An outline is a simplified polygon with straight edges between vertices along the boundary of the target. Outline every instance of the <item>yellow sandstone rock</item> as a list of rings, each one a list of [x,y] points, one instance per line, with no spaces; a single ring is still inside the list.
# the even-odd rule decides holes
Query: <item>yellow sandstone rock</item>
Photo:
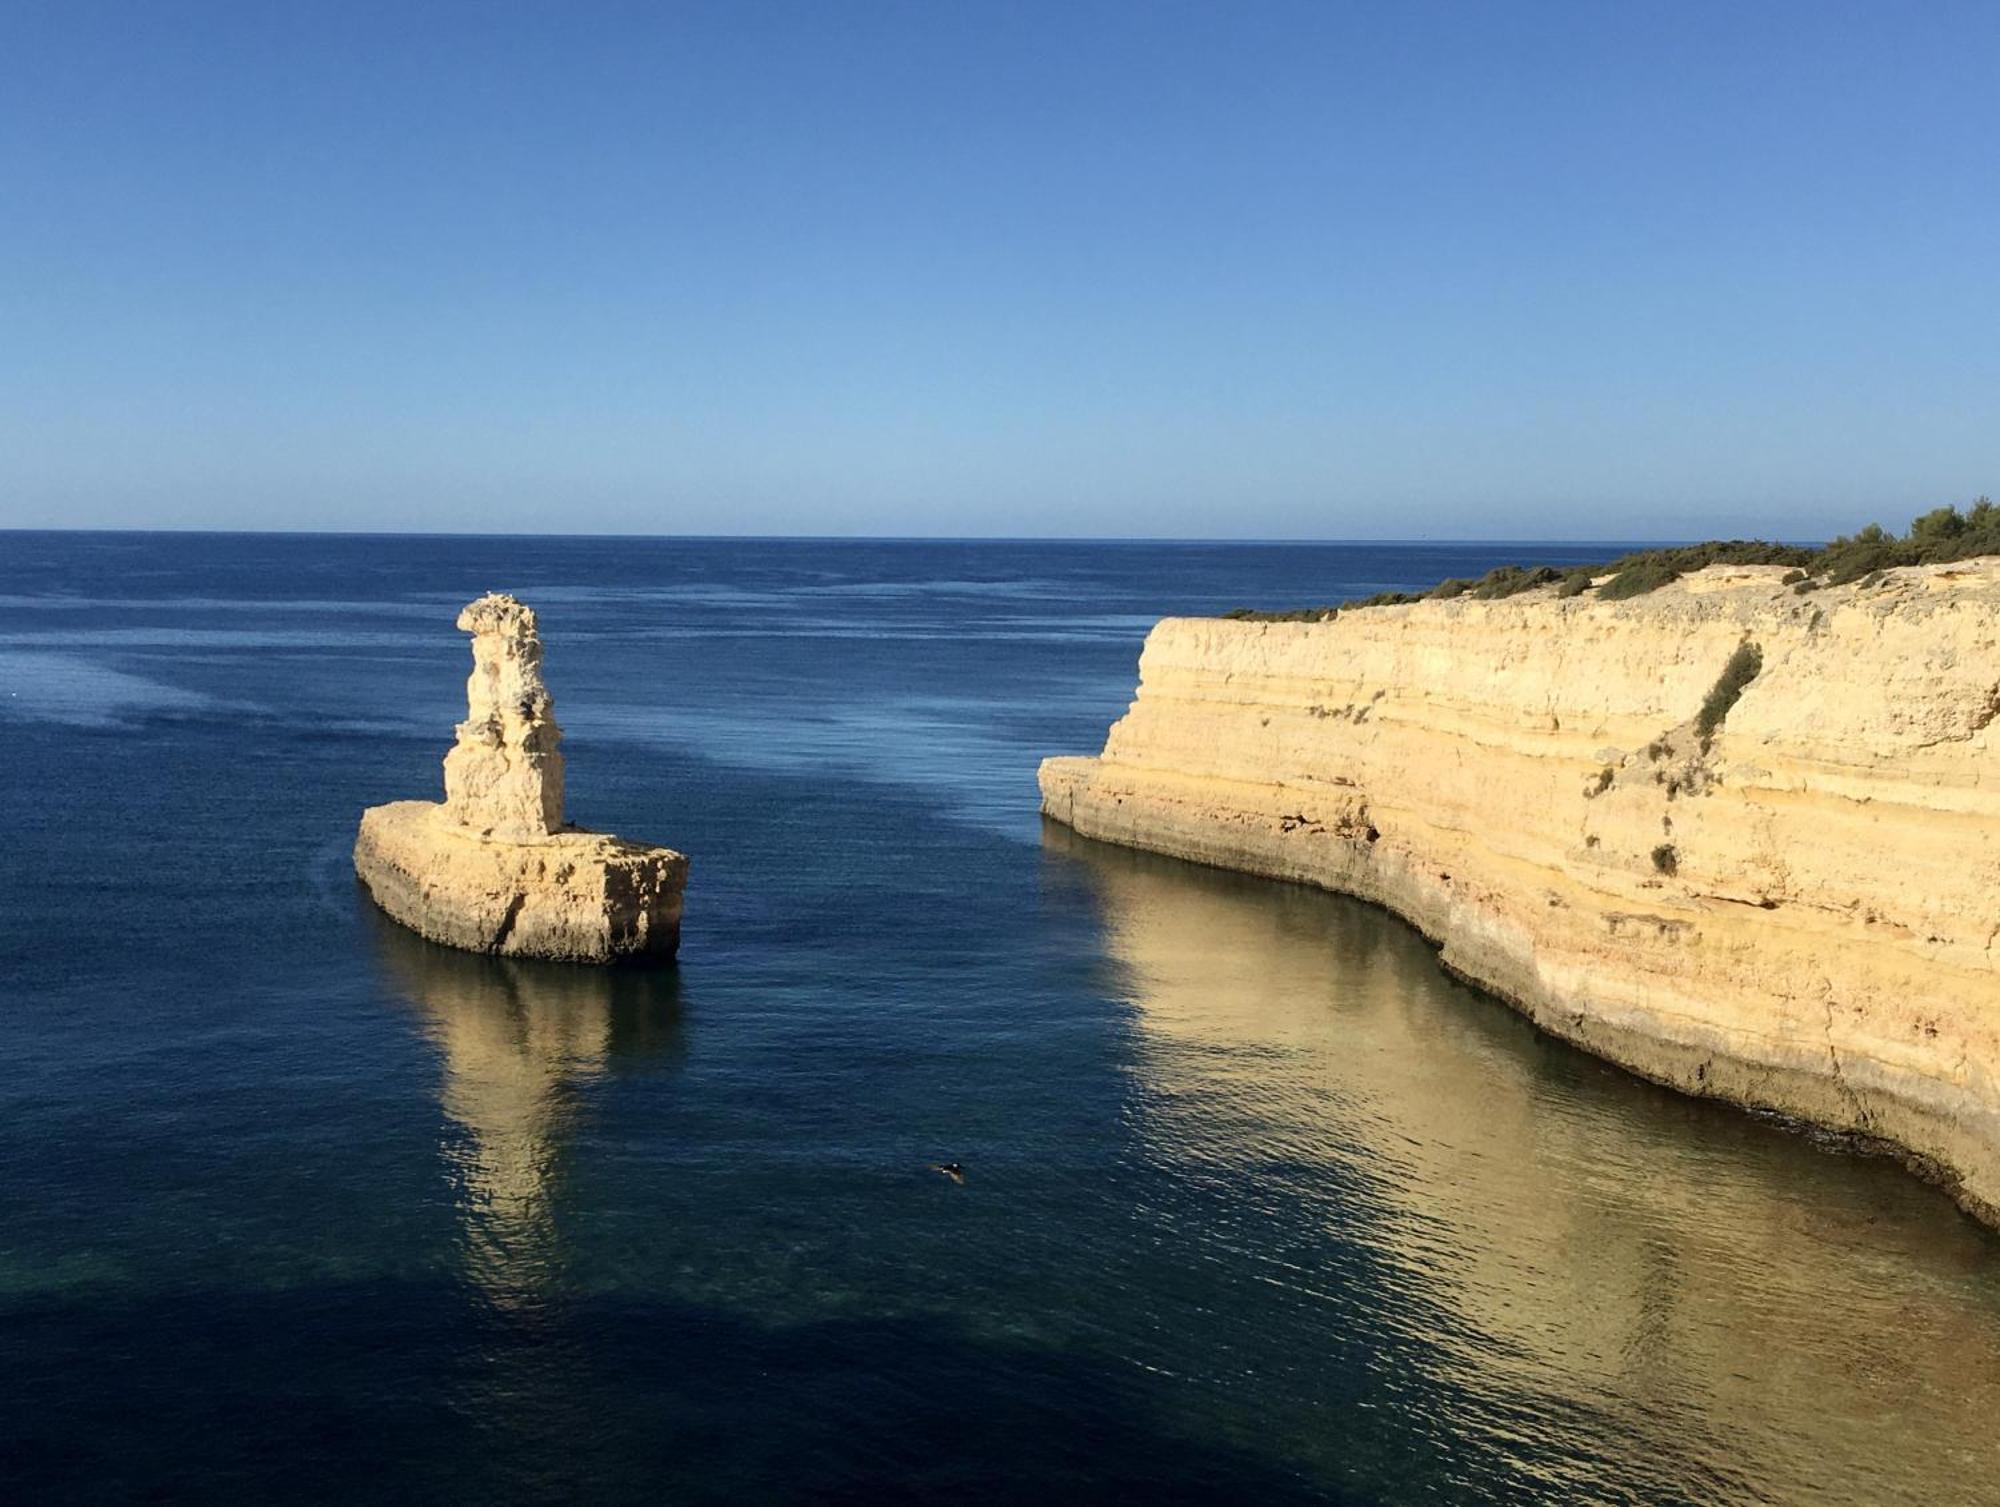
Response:
[[[1139,695],[1098,758],[1051,758],[1040,769],[1044,813],[1092,837],[1355,894],[1395,909],[1440,944],[1443,963],[1513,1003],[1547,1029],[1658,1081],[1890,1142],[1988,1222],[2000,1222],[2000,983],[1991,949],[2000,928],[2000,777],[1993,722],[2000,705],[2000,560],[1891,570],[1877,584],[1794,594],[1775,567],[1714,567],[1648,595],[1614,603],[1537,591],[1501,601],[1452,600],[1354,610],[1324,624],[1169,619],[1153,629],[1141,660]]]
[[[534,612],[510,596],[489,595],[467,606],[457,624],[473,636],[474,669],[468,685],[468,714],[444,763],[446,801],[404,801],[365,810],[354,850],[355,870],[377,903],[393,918],[434,941],[485,953],[599,963],[629,957],[671,958],[678,944],[687,859],[679,853],[587,831],[565,823],[561,737],[540,672],[542,653]]]

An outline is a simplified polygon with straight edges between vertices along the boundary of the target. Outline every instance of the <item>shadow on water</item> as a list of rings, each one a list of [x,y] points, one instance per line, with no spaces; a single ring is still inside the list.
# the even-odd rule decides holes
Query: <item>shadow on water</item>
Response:
[[[0,1454],[0,1483],[12,1501],[210,1500],[966,1503],[1332,1501],[1256,1459],[1159,1432],[1133,1377],[1079,1357],[974,1342],[937,1320],[839,1321],[770,1329],[696,1306],[585,1300],[566,1306],[537,1349],[525,1346],[504,1315],[474,1310],[449,1285],[378,1283],[262,1292],[191,1290],[120,1303],[46,1304],[0,1314],[0,1346],[30,1360]],[[520,1422],[559,1398],[561,1433]],[[187,1374],[212,1379],[198,1390],[179,1384]],[[514,1391],[496,1408],[496,1384]]]

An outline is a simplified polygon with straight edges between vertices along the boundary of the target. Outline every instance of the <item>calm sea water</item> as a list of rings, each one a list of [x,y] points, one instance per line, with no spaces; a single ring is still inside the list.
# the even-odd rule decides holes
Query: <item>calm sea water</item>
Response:
[[[1406,926],[1347,900],[1095,846],[1038,823],[1032,773],[1044,753],[1094,751],[1129,697],[1142,632],[1161,613],[1313,602],[1582,549],[0,535],[0,1499],[523,1502],[1974,1502],[2000,1499],[2000,1245],[1911,1177],[1780,1125],[1675,1097],[1539,1037],[1507,1009],[1447,980]],[[541,611],[576,820],[681,847],[695,858],[680,967],[653,975],[503,964],[433,948],[377,919],[352,882],[347,845],[364,804],[436,793],[468,661],[454,609],[484,589],[515,590]],[[925,1169],[945,1158],[968,1166],[963,1188]]]

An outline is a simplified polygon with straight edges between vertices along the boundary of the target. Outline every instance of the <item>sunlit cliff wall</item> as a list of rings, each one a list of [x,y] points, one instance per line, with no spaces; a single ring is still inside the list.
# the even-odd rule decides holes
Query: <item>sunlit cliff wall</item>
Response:
[[[1128,1124],[1167,1161],[1257,1194],[1264,1279],[1311,1305],[1335,1289],[1347,1324],[1420,1339],[1421,1365],[1447,1387],[1429,1392],[1432,1425],[1510,1456],[1522,1443],[1589,1417],[1628,1438],[1645,1479],[1623,1481],[1641,1499],[1784,1500],[1818,1479],[1828,1499],[1923,1502],[2000,1405],[2000,1354],[1992,1347],[1991,1241],[1880,1169],[1813,1153],[1767,1128],[1595,1072],[1440,976],[1421,940],[1356,906],[1091,843],[1051,826],[1044,843],[1083,876],[1132,1011],[1134,1091]],[[1604,1501],[1608,1479],[1587,1459],[1534,1455],[1546,1501]],[[1316,1249],[1284,1241],[1295,1221],[1317,1223],[1336,1238]],[[1224,1224],[1204,1237],[1242,1250],[1244,1231]],[[1745,1335],[1783,1336],[1782,1344],[1745,1345]]]
[[[1514,1003],[1544,1027],[1660,1081],[1898,1143],[1988,1221],[2000,1221],[2000,980],[1990,948],[2000,929],[2000,784],[1988,779],[2000,700],[2000,561],[1891,571],[1880,583],[1795,594],[1772,568],[1716,568],[1622,603],[1539,591],[1503,601],[1454,600],[1355,610],[1323,624],[1170,619],[1154,628],[1141,659],[1139,695],[1096,759],[1049,759],[1041,769],[1044,812],[1092,837],[1353,893],[1396,909],[1441,945],[1443,962]],[[1710,697],[1745,644],[1760,658],[1738,699]]]

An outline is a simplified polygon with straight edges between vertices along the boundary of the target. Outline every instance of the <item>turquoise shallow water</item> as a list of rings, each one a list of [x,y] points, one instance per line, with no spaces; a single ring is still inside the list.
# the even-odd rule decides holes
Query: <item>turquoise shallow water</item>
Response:
[[[1984,1502],[2000,1498],[2000,1245],[1903,1172],[1788,1127],[1677,1098],[1540,1038],[1505,1009],[1447,980],[1406,926],[1350,901],[1090,845],[1037,821],[1032,768],[1043,753],[1093,750],[1129,695],[1142,632],[1160,613],[1321,600],[1481,570],[1521,549],[111,536],[0,534],[0,838],[0,1492],[7,1500],[716,1501]],[[467,661],[451,613],[483,589],[514,589],[541,609],[578,820],[682,846],[696,858],[681,966],[657,975],[526,967],[441,952],[381,922],[354,890],[345,851],[360,806],[435,791]],[[963,1188],[925,1170],[948,1157],[970,1169]]]

